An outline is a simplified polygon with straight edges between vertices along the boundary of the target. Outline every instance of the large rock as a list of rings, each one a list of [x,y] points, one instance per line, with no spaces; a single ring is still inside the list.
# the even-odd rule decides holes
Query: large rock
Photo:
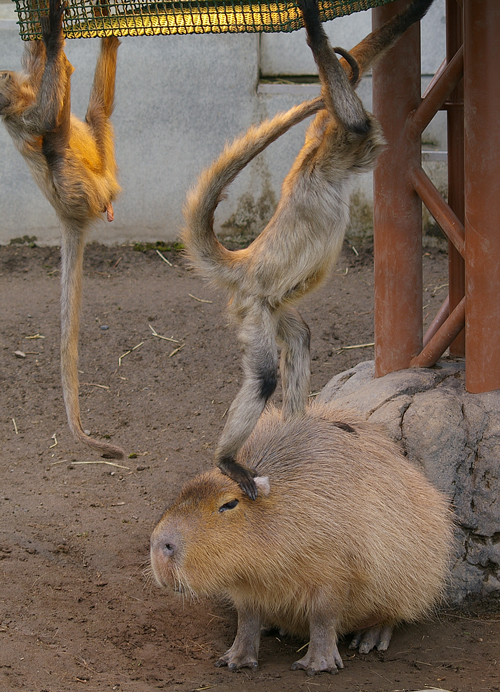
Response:
[[[465,391],[465,370],[464,363],[442,360],[432,369],[410,369],[392,373],[375,379],[373,361],[364,362],[336,376],[327,384],[318,397],[318,401],[325,403],[331,402],[360,411],[368,419],[384,425],[392,438],[399,442],[408,458],[423,470],[431,482],[449,497],[455,511],[457,526],[457,542],[448,596],[451,602],[459,602],[468,594],[485,595],[500,590],[500,390],[483,394],[471,394]]]

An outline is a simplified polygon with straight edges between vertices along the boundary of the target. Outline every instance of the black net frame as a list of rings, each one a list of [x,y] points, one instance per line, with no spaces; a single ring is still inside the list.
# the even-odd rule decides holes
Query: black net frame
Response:
[[[153,2],[140,0],[66,0],[63,27],[66,38],[92,38],[106,36],[176,35],[212,33],[263,32],[291,32],[303,27],[301,15],[296,2],[266,2],[262,0],[243,1],[231,0],[179,0],[171,2]],[[21,39],[32,40],[41,38],[40,17],[48,12],[48,0],[15,0]],[[318,0],[322,21],[383,5],[394,0]]]

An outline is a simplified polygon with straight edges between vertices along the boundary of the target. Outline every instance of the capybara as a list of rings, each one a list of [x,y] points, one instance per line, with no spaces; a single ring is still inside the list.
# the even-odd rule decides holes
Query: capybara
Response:
[[[387,650],[395,623],[420,619],[440,600],[445,582],[452,539],[452,520],[447,501],[403,455],[381,429],[363,420],[358,414],[323,405],[313,405],[302,415],[284,421],[277,409],[268,409],[241,450],[240,461],[257,473],[258,498],[253,502],[236,483],[216,469],[190,480],[154,529],[151,539],[151,566],[157,582],[192,594],[229,597],[238,611],[238,631],[233,645],[216,663],[232,670],[257,666],[261,625],[281,628],[291,634],[309,636],[307,655],[294,663],[292,669],[305,669],[310,676],[321,671],[335,672],[344,666],[336,645],[339,635],[355,632],[351,646],[365,653],[372,649]]]

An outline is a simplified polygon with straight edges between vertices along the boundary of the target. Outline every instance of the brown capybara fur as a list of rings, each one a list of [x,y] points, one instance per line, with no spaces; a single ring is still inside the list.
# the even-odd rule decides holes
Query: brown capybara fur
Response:
[[[216,469],[190,480],[159,522],[151,537],[151,565],[157,581],[195,594],[228,596],[238,609],[239,623],[235,644],[218,662],[232,669],[257,666],[260,625],[277,626],[290,633],[309,636],[310,642],[308,654],[294,665],[312,674],[324,670],[335,673],[342,664],[336,645],[338,635],[366,630],[352,641],[363,652],[388,647],[394,623],[422,618],[438,602],[445,582],[452,538],[451,517],[447,501],[405,457],[380,429],[353,413],[315,404],[302,416],[284,421],[277,410],[267,409],[240,454],[239,461],[257,472],[259,493],[254,502],[235,483]]]

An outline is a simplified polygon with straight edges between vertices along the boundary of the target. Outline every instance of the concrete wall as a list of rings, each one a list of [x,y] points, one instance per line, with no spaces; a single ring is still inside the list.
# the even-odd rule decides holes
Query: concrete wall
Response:
[[[115,205],[115,222],[98,224],[90,239],[109,244],[131,241],[175,240],[182,224],[182,208],[186,192],[200,171],[218,155],[225,142],[245,130],[250,125],[319,93],[319,86],[312,84],[283,84],[287,76],[314,74],[314,65],[302,30],[293,34],[189,36],[124,38],[119,52],[116,107],[114,116],[117,156],[123,193]],[[231,187],[227,200],[221,204],[216,221],[223,235],[258,232],[267,220],[278,198],[282,180],[301,145],[306,124],[302,124],[275,143],[243,172]],[[0,244],[23,235],[36,236],[38,244],[58,244],[60,234],[55,214],[32,180],[25,164],[14,148],[4,128],[0,128]],[[99,44],[98,40],[73,40],[67,42],[67,53],[76,70],[72,78],[72,109],[80,118],[84,116]],[[423,24],[423,83],[427,82],[444,57],[444,0],[436,0]],[[23,45],[18,35],[13,3],[0,3],[0,69],[19,69]],[[364,12],[327,23],[325,27],[335,42],[349,48],[370,31],[370,12]],[[357,200],[364,219],[371,203],[371,175],[360,180]],[[445,147],[445,123],[442,113],[425,136],[435,147]],[[371,80],[368,76],[359,88],[368,108],[371,104]]]

